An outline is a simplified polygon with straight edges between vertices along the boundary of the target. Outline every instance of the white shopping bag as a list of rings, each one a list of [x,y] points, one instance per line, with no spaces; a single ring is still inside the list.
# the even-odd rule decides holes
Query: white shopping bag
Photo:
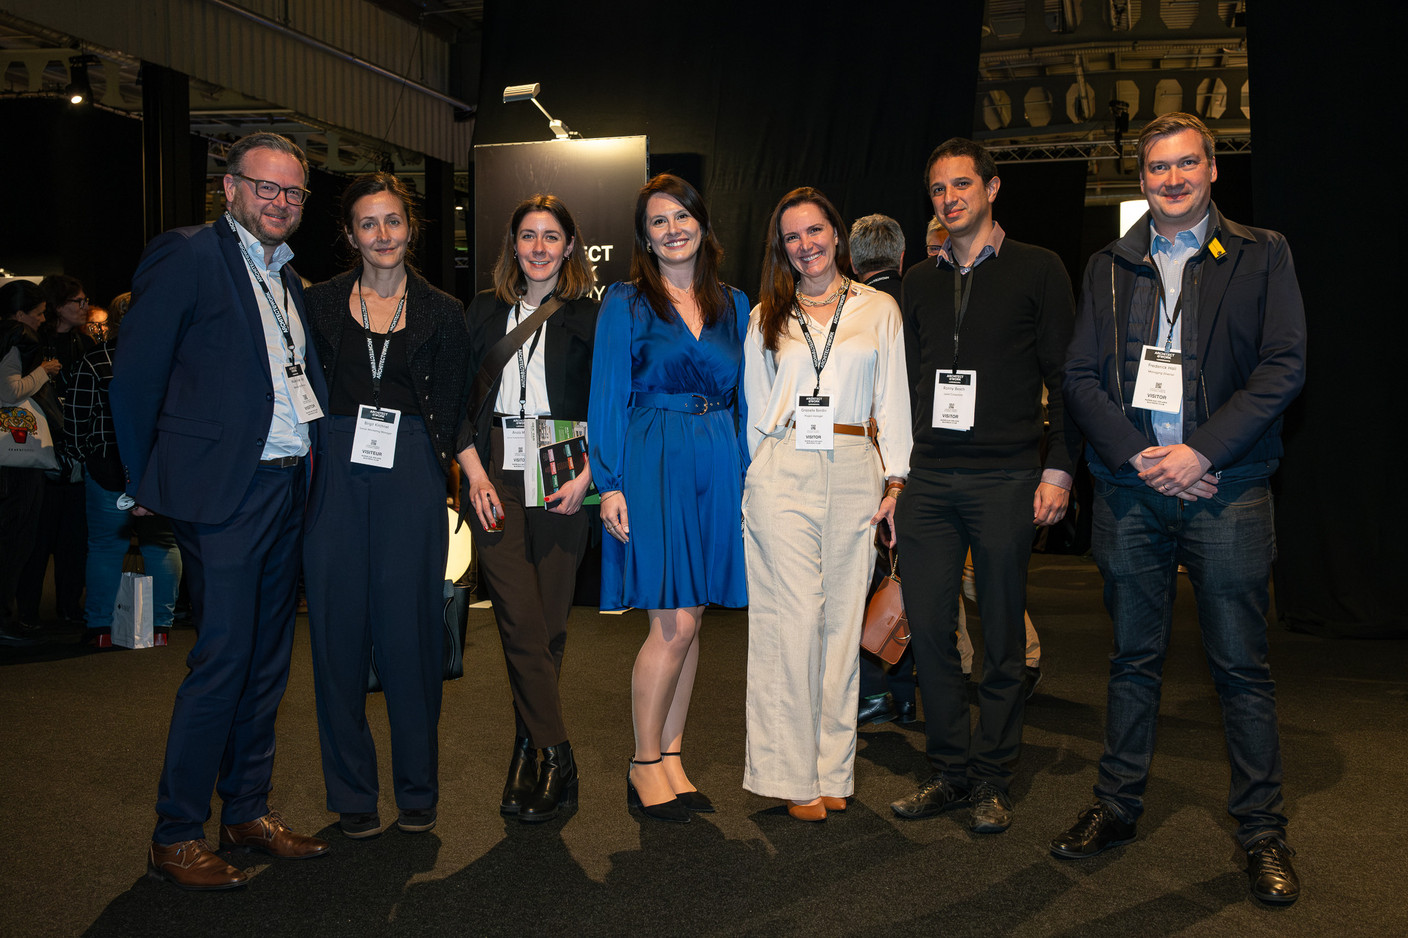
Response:
[[[152,576],[125,572],[121,576],[113,615],[111,639],[113,644],[132,649],[153,647],[155,643],[153,619]]]

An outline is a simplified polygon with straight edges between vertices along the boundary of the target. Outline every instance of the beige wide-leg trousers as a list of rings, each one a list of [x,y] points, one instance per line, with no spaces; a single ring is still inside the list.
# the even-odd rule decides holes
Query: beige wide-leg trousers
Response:
[[[762,796],[806,802],[819,796],[844,797],[853,794],[858,696],[859,647],[867,590],[874,562],[874,530],[868,523],[879,504],[883,486],[882,468],[874,445],[866,437],[837,435],[831,451],[796,451],[793,430],[781,429],[764,438],[746,476],[743,508],[749,601],[749,646],[747,679],[745,788]]]

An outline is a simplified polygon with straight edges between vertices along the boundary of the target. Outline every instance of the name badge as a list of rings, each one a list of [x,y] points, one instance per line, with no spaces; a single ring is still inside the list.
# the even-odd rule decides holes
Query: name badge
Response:
[[[393,409],[381,409],[362,404],[359,408],[351,459],[353,463],[390,469],[394,466],[397,432],[401,411]]]
[[[523,418],[502,418],[504,449],[501,469],[506,470],[525,471],[527,467],[527,442],[525,426]]]
[[[833,449],[834,435],[834,409],[830,402],[830,395],[821,396],[799,396],[794,415],[796,430],[795,441],[797,450],[829,451]]]
[[[959,431],[970,431],[974,426],[976,401],[976,371],[970,370],[948,371],[938,370],[936,374],[931,427]]]
[[[286,365],[287,382],[290,389],[292,403],[300,423],[308,423],[324,416],[320,406],[304,372],[301,363]]]
[[[1181,363],[1181,352],[1164,350],[1156,346],[1145,345],[1136,377],[1133,402],[1134,407],[1168,413],[1181,412],[1183,383]]]

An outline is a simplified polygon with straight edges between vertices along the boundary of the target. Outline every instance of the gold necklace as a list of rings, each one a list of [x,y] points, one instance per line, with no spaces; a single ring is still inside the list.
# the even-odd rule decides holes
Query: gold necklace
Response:
[[[796,299],[804,305],[815,308],[827,306],[834,302],[837,298],[849,288],[850,281],[843,277],[840,285],[828,295],[822,298],[814,299],[801,293],[799,285],[795,291]]]

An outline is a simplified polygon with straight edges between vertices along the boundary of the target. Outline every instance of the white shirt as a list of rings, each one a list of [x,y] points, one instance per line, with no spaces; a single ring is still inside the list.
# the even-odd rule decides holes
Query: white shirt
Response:
[[[299,422],[287,376],[288,352],[283,335],[265,293],[247,264],[245,268],[259,310],[266,346],[274,395],[273,415],[261,459],[306,455],[309,449],[309,435],[307,426]],[[295,348],[297,363],[304,364],[306,357],[306,335],[300,316],[282,283],[280,271],[295,256],[285,242],[275,249],[272,262],[265,264],[264,246],[231,215],[226,214],[234,223],[235,230],[246,255],[253,263],[279,305],[279,309],[288,324]]]
[[[909,389],[900,311],[892,297],[854,281],[844,306],[831,352],[822,372],[820,394],[830,396],[837,424],[864,424],[872,415],[878,423],[880,452],[887,477],[907,478],[913,439]],[[780,338],[777,352],[765,351],[759,324],[760,307],[753,307],[744,349],[745,362],[743,388],[749,423],[746,437],[750,457],[755,455],[763,437],[790,420],[800,395],[811,395],[817,382],[810,349],[794,316]],[[818,354],[822,354],[830,321],[825,324],[809,323]]]
[[[1188,260],[1195,256],[1205,239],[1210,214],[1206,214],[1193,228],[1178,232],[1173,242],[1159,234],[1151,222],[1151,257],[1158,270],[1164,291],[1158,310],[1158,319],[1155,325],[1153,343],[1160,348],[1181,352],[1182,312],[1171,327],[1168,320],[1177,307],[1181,295],[1183,271]],[[1178,412],[1150,411],[1155,437],[1162,446],[1175,445],[1183,442],[1182,411],[1183,397],[1180,393]]]
[[[534,335],[529,335],[517,353],[511,356],[504,368],[494,406],[495,413],[517,416],[520,411],[520,388],[519,352],[525,357],[527,375],[524,413],[529,416],[550,414],[545,368],[546,322],[535,331],[539,339],[529,358],[529,349],[534,345]],[[523,319],[530,317],[538,308],[519,301],[513,308],[507,320],[505,335],[511,333]]]

